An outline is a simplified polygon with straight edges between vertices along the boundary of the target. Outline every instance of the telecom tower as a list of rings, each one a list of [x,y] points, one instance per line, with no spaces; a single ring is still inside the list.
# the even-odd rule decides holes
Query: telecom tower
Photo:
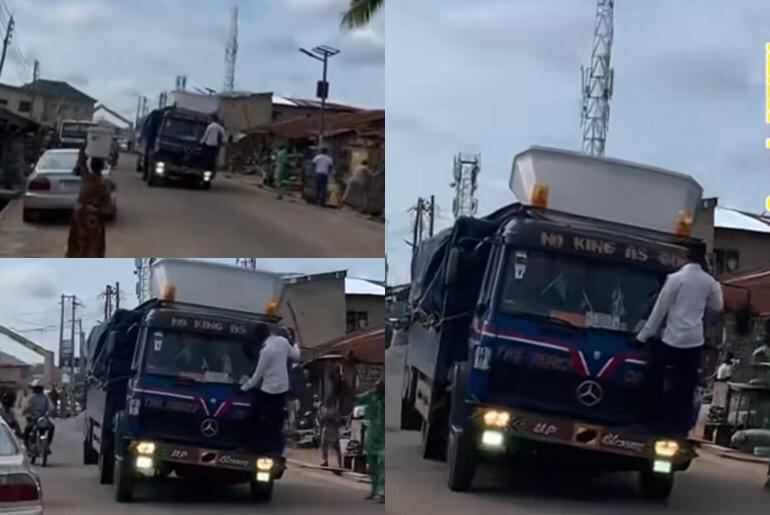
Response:
[[[596,19],[594,35],[594,42],[590,68],[581,67],[582,83],[582,97],[583,101],[581,125],[583,130],[582,143],[583,152],[593,155],[600,156],[604,154],[605,145],[608,129],[610,107],[609,102],[612,96],[614,71],[611,67],[610,59],[613,36],[613,22],[614,0],[597,0]]]
[[[236,265],[246,269],[257,270],[257,258],[236,258]]]
[[[238,46],[238,8],[236,5],[232,11],[231,23],[225,59],[226,63],[225,68],[225,81],[223,90],[226,92],[230,92],[234,91],[235,85],[235,71]]]
[[[477,184],[477,177],[480,172],[481,160],[481,155],[469,155],[457,154],[454,159],[453,177],[454,181],[449,185],[455,189],[455,197],[453,201],[453,211],[455,218],[466,216],[473,216],[477,212],[478,206],[478,199],[476,198]]]
[[[157,258],[137,258],[135,261],[137,280],[137,286],[136,290],[138,299],[140,303],[144,302],[150,299],[151,295],[150,287],[151,281],[151,266]]]

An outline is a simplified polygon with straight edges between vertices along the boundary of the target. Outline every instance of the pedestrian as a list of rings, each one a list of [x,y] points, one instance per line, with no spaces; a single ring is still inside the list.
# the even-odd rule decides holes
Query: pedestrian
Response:
[[[70,229],[66,257],[71,258],[103,258],[105,254],[106,241],[105,230],[105,218],[110,215],[111,207],[111,192],[109,186],[102,176],[102,172],[106,166],[103,158],[91,158],[89,167],[85,150],[81,149],[76,167],[73,173],[80,176],[80,189],[76,205],[74,209]]]
[[[214,114],[201,139],[200,143],[203,147],[209,169],[212,173],[216,170],[219,151],[225,140],[226,136],[225,129],[220,125],[218,117]]]
[[[283,145],[277,153],[275,165],[275,174],[277,194],[278,200],[282,199],[286,190],[287,182],[289,178],[289,157],[287,148]]]
[[[726,409],[727,405],[729,388],[728,384],[731,378],[735,362],[734,356],[732,352],[728,352],[724,360],[719,366],[714,377],[712,406],[714,406]]]
[[[326,202],[328,183],[333,174],[333,160],[328,154],[328,148],[322,147],[319,154],[314,157],[311,164],[314,172],[315,190],[315,199],[317,204],[321,206],[325,206]]]
[[[650,315],[636,338],[641,343],[651,339],[650,361],[646,375],[647,415],[650,422],[657,415],[664,415],[664,421],[673,431],[686,433],[692,420],[693,402],[704,340],[703,320],[707,309],[717,312],[723,309],[723,295],[719,283],[706,272],[706,245],[698,242],[689,249],[687,263],[678,271],[668,276],[660,292]],[[664,382],[669,368],[673,369],[670,376],[673,384],[671,392],[664,392]],[[661,338],[656,338],[665,318],[665,327]]]
[[[287,398],[290,389],[289,374],[289,365],[291,361],[298,361],[300,357],[300,350],[298,344],[290,342],[283,334],[287,334],[282,327],[274,327],[271,331],[267,331],[258,337],[263,340],[254,374],[240,387],[243,392],[253,391],[253,421],[255,425],[255,431],[259,434],[264,427],[270,431],[270,437],[282,440]]]
[[[340,415],[338,402],[334,396],[330,394],[320,412],[321,433],[322,467],[328,467],[328,455],[329,447],[332,447],[336,455],[339,470],[343,468],[340,444],[339,440],[340,436],[340,428],[342,424],[342,418]]]
[[[359,402],[365,405],[365,416],[367,423],[364,446],[367,457],[367,462],[372,488],[370,493],[365,499],[385,504],[385,436],[384,403],[385,398],[384,379],[380,379],[375,389],[359,397]]]
[[[352,207],[360,211],[365,211],[367,206],[367,187],[369,183],[369,179],[371,172],[369,168],[367,160],[363,160],[355,169],[346,187],[342,200],[343,203]]]

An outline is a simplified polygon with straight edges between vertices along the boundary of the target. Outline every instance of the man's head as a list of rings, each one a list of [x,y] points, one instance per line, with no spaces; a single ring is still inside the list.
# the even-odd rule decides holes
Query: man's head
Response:
[[[725,363],[730,364],[734,361],[734,354],[731,352],[727,352],[727,353],[724,360]]]
[[[688,250],[687,258],[689,262],[698,264],[702,266],[706,266],[706,247],[705,243],[701,242],[697,242],[690,246]]]
[[[320,153],[323,154],[328,154],[328,148],[324,146],[320,148]]]
[[[43,393],[43,386],[42,384],[38,379],[34,380],[30,383],[30,387],[35,394],[39,394]]]

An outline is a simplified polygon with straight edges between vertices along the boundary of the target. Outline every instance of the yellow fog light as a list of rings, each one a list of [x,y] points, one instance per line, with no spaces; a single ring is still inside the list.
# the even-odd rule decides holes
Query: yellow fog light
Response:
[[[153,461],[151,457],[145,456],[137,456],[135,464],[137,469],[148,469],[153,467]]]
[[[136,447],[136,451],[140,454],[153,454],[155,450],[155,444],[152,442],[139,442]]]
[[[496,431],[484,431],[482,435],[482,445],[489,447],[500,447],[503,445],[504,439],[503,433]]]
[[[269,458],[259,458],[256,463],[257,469],[260,471],[268,471],[272,469],[274,464],[273,460]]]
[[[485,412],[483,416],[484,424],[487,426],[498,427],[502,428],[507,426],[510,421],[510,415],[508,412],[500,411],[490,410]]]
[[[679,450],[679,445],[676,441],[670,440],[658,440],[655,444],[655,451],[656,455],[664,457],[673,457]]]
[[[275,315],[278,313],[279,309],[279,303],[274,300],[270,300],[266,305],[266,314],[271,315]]]
[[[270,474],[267,472],[258,472],[256,475],[256,480],[259,482],[269,482],[270,480]]]

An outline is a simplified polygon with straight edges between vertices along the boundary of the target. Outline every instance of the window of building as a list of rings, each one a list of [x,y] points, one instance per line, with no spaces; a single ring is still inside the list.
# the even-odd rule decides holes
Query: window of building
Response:
[[[32,111],[32,103],[29,101],[23,101],[23,100],[19,102],[19,112],[28,113]]]
[[[347,333],[351,333],[368,327],[368,312],[362,311],[348,311],[346,316],[347,320]]]
[[[714,267],[717,274],[723,274],[736,272],[740,267],[740,251],[733,249],[714,249]]]

